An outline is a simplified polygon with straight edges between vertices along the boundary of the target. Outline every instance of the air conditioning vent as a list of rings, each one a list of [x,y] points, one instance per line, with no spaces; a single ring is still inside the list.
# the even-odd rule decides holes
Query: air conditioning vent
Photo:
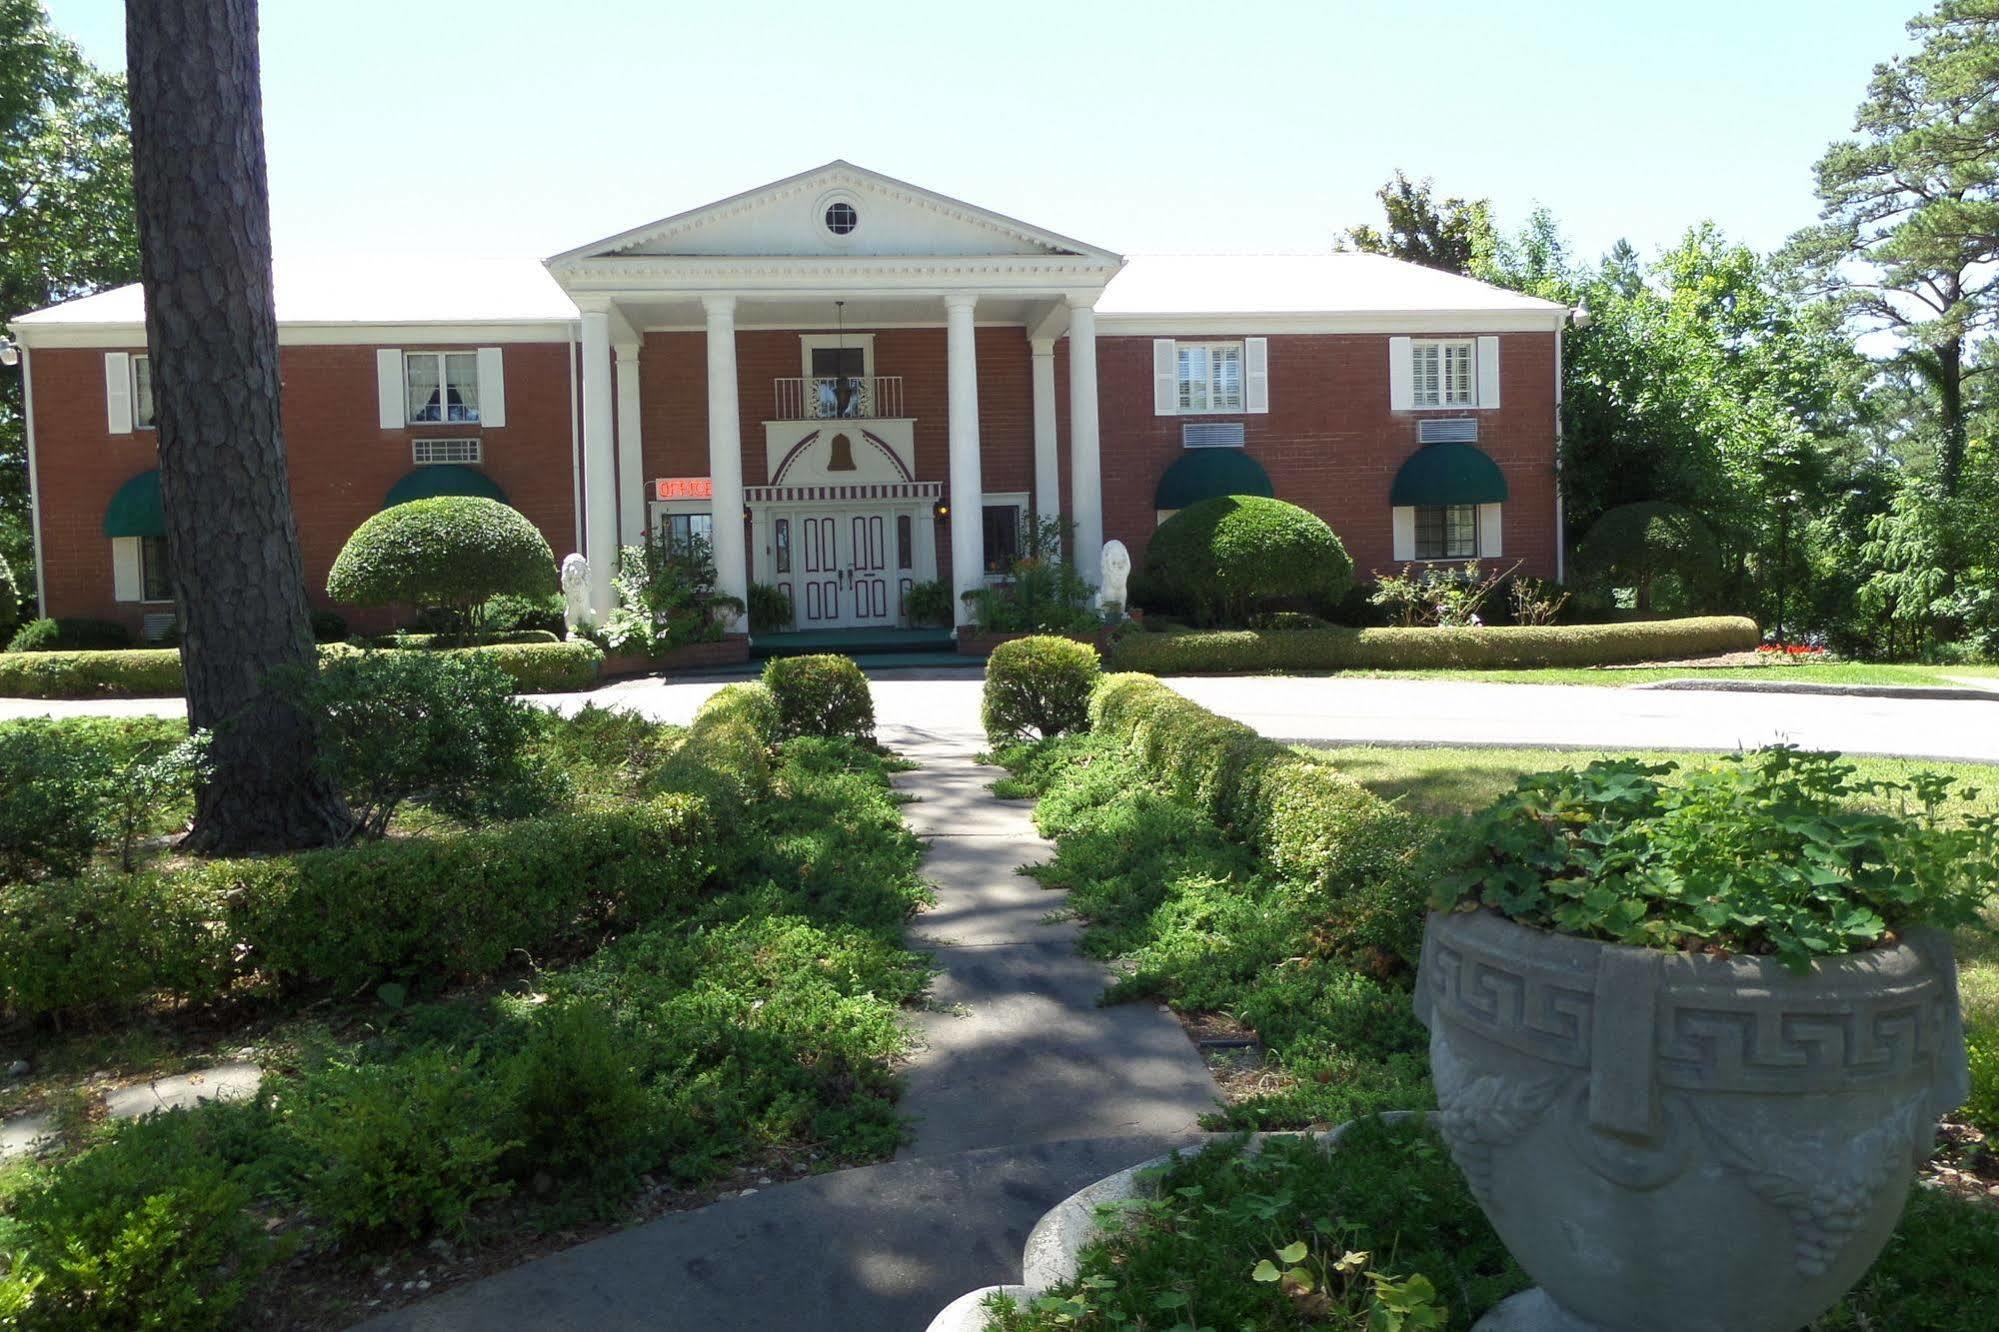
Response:
[[[1213,422],[1209,423],[1182,423],[1183,446],[1190,448],[1217,447],[1243,447],[1245,438],[1243,422]]]
[[[176,613],[171,612],[145,614],[142,619],[142,636],[146,642],[157,643],[169,637],[175,629],[177,621]]]
[[[478,438],[419,438],[412,441],[413,459],[416,464],[451,464],[478,463],[482,461],[482,441]]]
[[[1449,442],[1462,443],[1477,443],[1479,436],[1478,419],[1467,417],[1460,418],[1424,419],[1418,420],[1418,443],[1425,444]]]

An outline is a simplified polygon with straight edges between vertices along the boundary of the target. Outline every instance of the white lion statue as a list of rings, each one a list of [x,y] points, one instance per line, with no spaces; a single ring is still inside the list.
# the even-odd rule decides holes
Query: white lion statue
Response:
[[[1108,608],[1114,604],[1121,613],[1126,608],[1128,579],[1131,569],[1131,559],[1127,549],[1121,541],[1113,539],[1104,543],[1101,554],[1101,578],[1099,588],[1099,604]]]
[[[560,582],[565,601],[565,623],[570,634],[574,635],[580,626],[589,627],[593,618],[590,610],[589,569],[587,558],[577,552],[564,557],[560,567]]]

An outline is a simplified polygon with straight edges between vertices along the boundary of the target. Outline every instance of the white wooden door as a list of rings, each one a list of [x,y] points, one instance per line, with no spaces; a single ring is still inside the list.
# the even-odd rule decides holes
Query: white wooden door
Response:
[[[894,624],[895,612],[892,578],[894,529],[887,516],[878,512],[846,511],[833,513],[809,512],[797,516],[794,559],[799,572],[799,591],[795,602],[799,629],[865,627]]]

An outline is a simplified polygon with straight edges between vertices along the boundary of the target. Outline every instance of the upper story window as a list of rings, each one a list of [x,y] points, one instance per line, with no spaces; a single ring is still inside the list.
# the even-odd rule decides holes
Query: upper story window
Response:
[[[824,221],[828,230],[837,236],[844,236],[853,232],[858,225],[859,220],[857,211],[853,204],[844,200],[836,200],[827,206],[824,215]]]
[[[155,407],[149,355],[136,354],[131,357],[132,391],[131,395],[133,427],[143,429],[155,429]]]
[[[1471,339],[1441,341],[1417,341],[1412,344],[1412,366],[1411,381],[1413,405],[1418,408],[1472,407],[1477,405],[1476,345]]]
[[[476,423],[480,421],[477,352],[433,352],[411,351],[403,354],[408,418],[409,423]]]
[[[1243,342],[1177,342],[1178,409],[1179,413],[1230,413],[1244,411]]]

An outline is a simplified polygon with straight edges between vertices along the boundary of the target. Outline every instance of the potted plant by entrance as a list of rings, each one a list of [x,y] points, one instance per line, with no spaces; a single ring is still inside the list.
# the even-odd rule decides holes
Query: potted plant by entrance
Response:
[[[1967,1096],[1966,1060],[1948,928],[1978,922],[1999,873],[1999,819],[1967,815],[1950,779],[1922,776],[1904,785],[1862,781],[1835,756],[1777,748],[1690,770],[1618,760],[1530,778],[1472,823],[1459,868],[1442,883],[1425,931],[1416,1006],[1429,1031],[1441,1130],[1489,1220],[1539,1286],[1490,1312],[1480,1329],[1672,1329],[1676,1332],[1794,1332],[1833,1305],[1872,1263],[1893,1230],[1938,1118]]]

